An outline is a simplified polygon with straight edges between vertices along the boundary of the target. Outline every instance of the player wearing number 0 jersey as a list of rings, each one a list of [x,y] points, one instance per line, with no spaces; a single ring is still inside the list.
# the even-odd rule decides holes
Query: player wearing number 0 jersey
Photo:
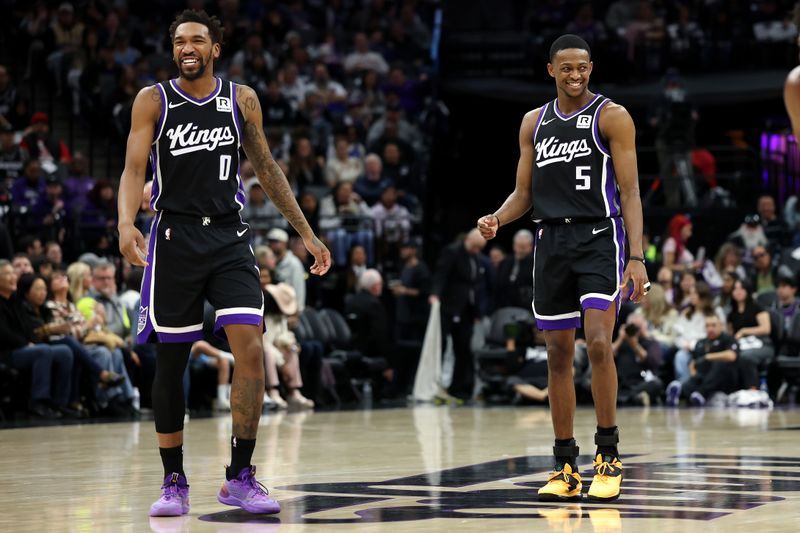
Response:
[[[134,102],[124,170],[120,181],[119,212],[120,251],[130,263],[145,267],[137,327],[138,342],[156,342],[157,362],[152,394],[154,417],[164,475],[160,498],[150,507],[150,516],[177,516],[189,513],[189,487],[183,467],[184,372],[193,341],[203,338],[203,303],[206,298],[216,310],[215,331],[227,337],[235,360],[230,400],[232,419],[231,458],[217,501],[255,513],[277,513],[281,507],[255,478],[255,468],[251,463],[265,389],[263,357],[263,300],[249,226],[239,217],[245,198],[238,170],[240,147],[247,155],[264,190],[301,237],[315,260],[310,272],[321,276],[330,268],[330,253],[314,234],[297,203],[284,174],[271,155],[264,135],[262,114],[256,93],[250,88],[213,77],[214,62],[220,56],[223,32],[220,21],[202,11],[185,10],[171,23],[170,36],[179,77],[141,90]],[[154,175],[151,204],[155,212],[146,253],[144,238],[133,222],[141,202],[148,155]]]
[[[549,381],[548,389],[555,436],[555,470],[539,493],[541,501],[581,499],[582,483],[577,464],[579,450],[573,437],[575,398],[572,371],[576,328],[583,326],[592,367],[592,387],[597,419],[594,476],[587,496],[594,501],[616,500],[621,491],[622,467],[617,449],[616,404],[617,380],[611,340],[624,285],[633,280],[632,301],[637,301],[645,294],[647,278],[642,255],[642,211],[637,178],[634,125],[626,110],[603,96],[589,91],[588,84],[593,65],[588,44],[576,35],[563,35],[551,45],[548,72],[556,81],[557,98],[524,116],[519,136],[520,151],[515,190],[497,211],[478,220],[478,227],[485,238],[494,238],[499,227],[518,218],[532,208],[532,217],[539,225],[535,236],[533,311],[539,328],[544,330],[548,353]],[[631,259],[625,267],[627,235]]]

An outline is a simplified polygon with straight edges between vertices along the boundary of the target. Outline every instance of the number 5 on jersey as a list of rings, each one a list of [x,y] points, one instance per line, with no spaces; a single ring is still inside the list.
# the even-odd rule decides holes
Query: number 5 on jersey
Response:
[[[223,180],[228,180],[231,165],[232,157],[229,155],[220,155],[220,170],[219,179],[225,181]],[[584,168],[589,168],[588,166]]]
[[[590,175],[591,167],[589,166],[577,166],[575,170],[576,170],[576,190],[589,190],[591,186],[591,173]]]

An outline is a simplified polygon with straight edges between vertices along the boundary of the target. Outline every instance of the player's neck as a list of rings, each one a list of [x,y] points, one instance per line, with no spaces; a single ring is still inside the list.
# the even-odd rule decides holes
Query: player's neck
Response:
[[[587,90],[579,96],[572,97],[561,92],[558,95],[558,110],[565,115],[570,115],[584,107],[594,98],[595,94]]]
[[[179,76],[176,82],[182,91],[186,93],[193,98],[197,100],[203,100],[216,90],[217,84],[217,80],[210,72],[195,80],[188,80]]]

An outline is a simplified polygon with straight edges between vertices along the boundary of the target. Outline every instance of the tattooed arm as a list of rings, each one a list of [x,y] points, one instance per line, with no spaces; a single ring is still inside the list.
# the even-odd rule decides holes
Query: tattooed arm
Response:
[[[254,91],[250,87],[236,84],[237,103],[244,116],[244,127],[242,143],[245,152],[255,171],[261,185],[271,200],[302,238],[305,246],[315,259],[315,263],[311,268],[312,273],[322,275],[331,267],[330,252],[313,232],[299,206],[284,174],[277,163],[273,158],[264,134],[262,113],[259,101]]]

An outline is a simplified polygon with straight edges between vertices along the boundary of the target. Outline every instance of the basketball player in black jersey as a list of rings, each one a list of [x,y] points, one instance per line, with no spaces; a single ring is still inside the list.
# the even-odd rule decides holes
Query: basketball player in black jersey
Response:
[[[791,70],[786,79],[784,86],[784,102],[790,118],[792,129],[795,139],[800,139],[800,65]],[[794,21],[796,26],[800,21],[800,2],[794,7]],[[800,46],[800,36],[796,41]]]
[[[593,480],[587,496],[596,501],[612,501],[619,496],[623,469],[617,452],[618,432],[616,425],[617,376],[610,344],[623,290],[633,281],[632,301],[639,301],[646,292],[647,279],[642,250],[642,210],[638,183],[634,124],[626,109],[587,89],[592,66],[589,45],[577,35],[562,35],[551,45],[548,69],[556,84],[558,98],[524,115],[519,135],[520,153],[514,191],[497,211],[478,220],[478,228],[486,239],[494,238],[498,229],[523,215],[532,207],[534,220],[539,223],[534,250],[534,294],[533,309],[539,329],[544,330],[548,353],[550,407],[555,433],[555,471],[538,494],[541,501],[569,501],[581,498],[582,481],[576,463],[579,451],[573,436],[575,397],[572,369],[576,328],[581,327],[581,313],[592,370],[592,388],[598,425]],[[624,270],[626,233],[631,255]]]
[[[265,387],[262,342],[263,300],[255,258],[250,243],[251,232],[239,213],[245,200],[239,169],[239,146],[243,148],[266,192],[302,238],[315,260],[310,272],[321,276],[332,266],[329,252],[311,230],[265,140],[261,107],[253,89],[213,77],[214,61],[219,57],[223,30],[218,20],[203,12],[185,11],[171,24],[170,31],[179,78],[142,89],[135,99],[125,165],[119,188],[119,215],[120,251],[130,263],[146,267],[137,331],[139,342],[157,342],[158,355],[153,397],[155,425],[165,474],[161,497],[150,509],[151,516],[174,516],[189,513],[188,485],[182,463],[184,400],[182,378],[192,342],[202,338],[203,302],[206,298],[216,309],[215,329],[229,340],[235,361],[230,401],[233,421],[232,457],[217,500],[256,513],[276,513],[281,509],[257,480],[251,462]],[[148,248],[133,222],[141,201],[148,156],[153,167],[154,179],[151,205],[155,211]]]

